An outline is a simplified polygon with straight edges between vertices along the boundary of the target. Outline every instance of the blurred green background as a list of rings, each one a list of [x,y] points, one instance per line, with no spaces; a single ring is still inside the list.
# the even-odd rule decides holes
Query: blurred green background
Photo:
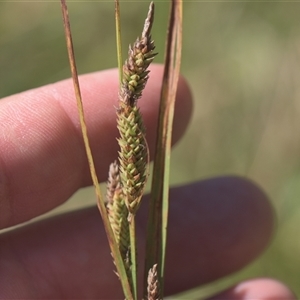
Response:
[[[195,103],[193,118],[185,137],[174,149],[171,183],[177,184],[224,174],[234,174],[248,177],[260,185],[271,198],[278,214],[278,230],[273,242],[266,252],[251,265],[240,272],[201,289],[202,295],[242,279],[257,276],[270,276],[286,282],[300,297],[300,241],[299,237],[300,217],[300,134],[300,3],[290,2],[222,2],[186,1],[184,7],[184,37],[182,71],[192,87]],[[59,2],[38,1],[0,2],[0,98],[5,96],[66,78],[70,76]],[[69,2],[69,8],[79,74],[116,66],[113,1]],[[127,45],[137,37],[148,7],[148,1],[121,1],[124,55],[127,51]],[[156,0],[156,17],[153,33],[159,54],[155,62],[162,62],[168,11],[168,2]],[[60,211],[95,202],[93,191],[88,188],[77,193]]]

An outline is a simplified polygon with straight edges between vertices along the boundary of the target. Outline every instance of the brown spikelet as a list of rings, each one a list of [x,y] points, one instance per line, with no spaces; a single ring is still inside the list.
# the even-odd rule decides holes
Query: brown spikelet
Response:
[[[136,102],[141,96],[146,83],[149,77],[149,72],[147,69],[157,53],[152,52],[155,50],[154,42],[151,38],[151,34],[150,34],[154,16],[154,4],[155,3],[151,2],[146,20],[145,21],[144,28],[141,37],[137,39],[133,45],[129,46],[128,57],[123,67],[123,79],[122,86],[120,92],[119,99],[127,105],[134,106]]]
[[[128,211],[125,204],[124,199],[124,195],[121,186],[120,181],[120,177],[117,163],[115,162],[110,165],[108,181],[107,186],[107,210],[109,219],[117,242],[123,259],[125,259],[130,244],[129,235],[129,227],[127,219],[128,217]]]
[[[147,291],[147,300],[160,300],[159,295],[159,284],[157,270],[157,264],[156,264],[149,270],[148,275],[147,284],[148,282]]]
[[[113,197],[115,193],[115,191],[120,189],[121,187],[120,182],[119,169],[116,161],[114,161],[114,162],[110,164],[108,176],[106,194],[106,203],[113,203]]]

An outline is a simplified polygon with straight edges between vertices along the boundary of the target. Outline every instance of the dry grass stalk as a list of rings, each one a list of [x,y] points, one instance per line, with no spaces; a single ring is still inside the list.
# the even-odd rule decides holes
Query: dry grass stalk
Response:
[[[75,60],[66,0],[61,0],[62,11],[69,58],[83,137],[89,163],[92,180],[96,190],[98,207],[101,214],[111,251],[126,299],[137,299],[137,273],[135,227],[134,217],[145,186],[148,155],[144,126],[139,110],[136,106],[136,102],[141,96],[148,78],[148,67],[155,55],[153,42],[150,34],[154,13],[154,4],[151,3],[141,38],[137,40],[129,50],[129,57],[123,68],[124,79],[121,86],[119,98],[118,123],[120,134],[119,144],[121,149],[119,157],[121,174],[119,177],[118,165],[114,162],[110,168],[108,184],[107,201],[106,205],[102,198],[88,138],[87,129],[84,117],[83,107]],[[129,221],[128,214],[133,218]]]

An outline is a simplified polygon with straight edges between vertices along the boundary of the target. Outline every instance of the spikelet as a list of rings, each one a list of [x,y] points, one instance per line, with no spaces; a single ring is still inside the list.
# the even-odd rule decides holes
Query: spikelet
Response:
[[[148,75],[150,71],[147,69],[157,53],[152,52],[155,50],[154,42],[151,38],[151,29],[153,21],[154,15],[154,4],[155,3],[151,2],[149,8],[148,14],[145,22],[143,31],[141,37],[136,40],[134,44],[129,46],[128,57],[123,67],[123,80],[119,96],[120,101],[126,105],[134,106],[136,102],[141,96],[144,88],[149,77]]]
[[[142,117],[136,103],[141,96],[146,83],[149,77],[149,72],[148,67],[153,60],[156,53],[153,52],[155,47],[150,35],[154,14],[154,4],[151,2],[141,37],[137,39],[133,45],[129,47],[128,58],[123,67],[123,80],[119,95],[119,107],[117,113],[117,124],[120,134],[118,141],[120,147],[119,158],[121,179],[123,191],[125,198],[125,203],[130,213],[134,215],[138,209],[147,178],[148,149],[145,137],[145,129],[143,123]]]
[[[114,162],[110,164],[109,168],[107,184],[106,195],[106,205],[111,204],[113,203],[113,199],[115,192],[121,189],[120,179],[118,165],[116,161],[114,161]]]
[[[148,283],[147,290],[147,300],[160,300],[159,295],[159,284],[157,270],[157,264],[156,264],[149,270],[148,274],[147,283]]]
[[[116,161],[110,165],[109,171],[109,175],[107,185],[107,209],[109,220],[111,225],[118,245],[122,256],[125,262],[128,256],[128,251],[130,243],[129,234],[129,226],[127,218],[128,218],[128,211],[125,205],[123,192],[121,187],[120,180],[119,172],[117,163]]]

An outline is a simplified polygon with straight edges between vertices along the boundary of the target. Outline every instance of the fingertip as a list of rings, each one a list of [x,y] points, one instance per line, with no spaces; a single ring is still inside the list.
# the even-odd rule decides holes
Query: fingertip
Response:
[[[286,285],[282,283],[277,280],[268,278],[260,278],[258,279],[253,279],[245,281],[226,291],[214,296],[208,299],[213,300],[221,299],[224,300],[250,300],[254,299],[265,300],[296,300],[297,298],[293,293]]]

